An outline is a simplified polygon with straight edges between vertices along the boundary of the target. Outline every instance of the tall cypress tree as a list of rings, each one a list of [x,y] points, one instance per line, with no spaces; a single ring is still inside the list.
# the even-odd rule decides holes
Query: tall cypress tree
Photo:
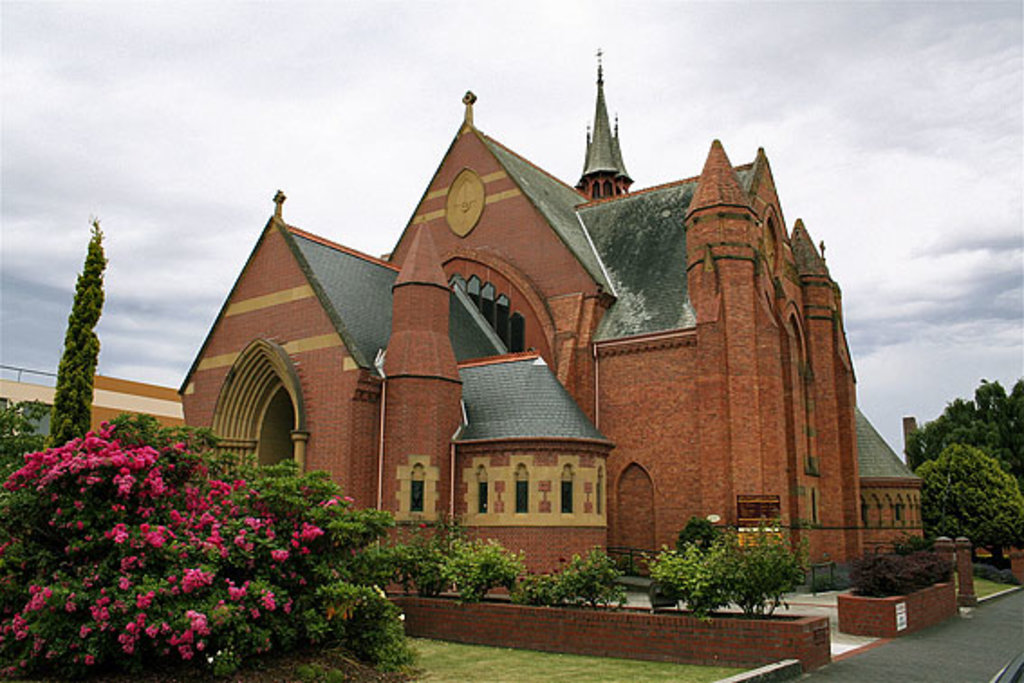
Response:
[[[107,262],[102,245],[103,236],[98,221],[94,219],[83,271],[78,277],[73,305],[66,332],[63,355],[60,362],[51,419],[50,446],[59,446],[72,439],[85,436],[90,427],[94,377],[100,346],[99,340],[94,329],[100,317],[104,301],[103,276]]]

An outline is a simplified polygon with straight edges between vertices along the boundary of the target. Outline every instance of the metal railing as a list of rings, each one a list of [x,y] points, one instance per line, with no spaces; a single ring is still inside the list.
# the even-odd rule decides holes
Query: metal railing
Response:
[[[12,381],[49,386],[53,386],[56,382],[57,374],[53,373],[15,366],[0,364],[0,377],[7,379],[14,379]]]

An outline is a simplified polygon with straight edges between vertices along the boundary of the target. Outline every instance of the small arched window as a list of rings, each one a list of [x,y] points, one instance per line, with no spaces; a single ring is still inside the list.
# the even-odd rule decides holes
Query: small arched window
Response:
[[[599,467],[597,475],[596,494],[596,506],[597,514],[603,514],[604,481],[604,476],[603,467]]]
[[[611,182],[606,179],[603,183],[602,192],[603,196],[609,197],[613,195]]]
[[[412,470],[410,494],[410,512],[424,512],[424,490],[425,468],[420,464],[416,464]]]
[[[816,488],[811,488],[811,520],[813,524],[818,524],[819,520],[818,515],[818,502]]]
[[[527,469],[524,464],[519,464],[515,473],[516,484],[515,499],[515,513],[525,513],[529,512],[529,477]]]
[[[488,485],[486,468],[481,464],[477,469],[477,512],[482,515],[488,511]]]
[[[563,469],[561,480],[561,512],[565,514],[571,514],[573,510],[574,480],[574,473],[571,465],[566,464]]]
[[[602,186],[600,182],[592,182],[592,197],[596,199],[602,197]]]
[[[865,500],[861,496],[860,504],[861,502],[861,522],[863,527],[869,527],[869,509],[867,504]]]

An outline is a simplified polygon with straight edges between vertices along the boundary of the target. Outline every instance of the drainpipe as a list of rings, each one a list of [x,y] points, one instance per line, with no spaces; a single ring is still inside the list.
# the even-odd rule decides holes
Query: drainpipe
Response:
[[[450,467],[449,496],[449,520],[453,520],[455,507],[454,503],[455,495],[455,490],[456,448],[456,442],[468,420],[464,401],[460,399],[460,405],[462,420],[450,439]]]
[[[381,395],[379,419],[380,423],[379,428],[379,436],[377,484],[377,495],[376,510],[382,510],[383,492],[384,453],[385,439],[386,397],[387,378],[384,372],[384,359],[385,353],[384,349],[379,349],[374,364],[381,377]]]
[[[594,363],[594,416],[595,428],[600,429],[600,392],[599,365],[598,348],[596,343],[592,343],[592,347]]]

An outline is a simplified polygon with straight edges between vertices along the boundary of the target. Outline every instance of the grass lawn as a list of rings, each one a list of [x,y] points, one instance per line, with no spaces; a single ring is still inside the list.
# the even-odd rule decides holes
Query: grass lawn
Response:
[[[426,639],[412,638],[410,642],[418,655],[416,666],[423,674],[416,680],[431,681],[584,681],[590,682],[671,680],[683,683],[696,683],[709,682],[740,673],[743,669],[720,667],[710,667],[621,659],[557,654],[523,650],[466,645]]]
[[[979,598],[985,597],[1015,587],[1009,584],[998,583],[975,576],[974,582],[975,595]]]

